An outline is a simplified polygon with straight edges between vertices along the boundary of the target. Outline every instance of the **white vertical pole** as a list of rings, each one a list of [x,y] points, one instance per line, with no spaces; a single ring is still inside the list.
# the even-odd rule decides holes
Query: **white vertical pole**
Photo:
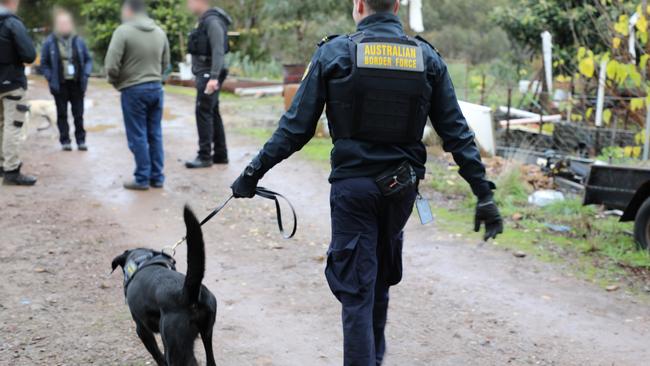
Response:
[[[553,101],[553,51],[552,36],[550,32],[546,31],[541,34],[543,50],[543,56],[545,69],[545,73],[547,88],[549,95],[549,100]]]
[[[605,93],[606,79],[607,75],[606,71],[607,67],[607,60],[603,59],[600,66],[599,81],[598,87],[597,102],[596,118],[595,123],[597,127],[601,127],[603,123],[603,116]]]

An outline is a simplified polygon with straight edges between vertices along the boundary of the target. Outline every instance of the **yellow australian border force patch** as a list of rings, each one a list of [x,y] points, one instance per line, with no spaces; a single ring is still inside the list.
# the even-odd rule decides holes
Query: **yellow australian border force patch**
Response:
[[[378,42],[371,42],[367,43],[360,43],[357,48],[357,66],[360,68],[381,69],[416,72],[422,72],[426,69],[424,67],[423,50],[418,46],[405,44]]]

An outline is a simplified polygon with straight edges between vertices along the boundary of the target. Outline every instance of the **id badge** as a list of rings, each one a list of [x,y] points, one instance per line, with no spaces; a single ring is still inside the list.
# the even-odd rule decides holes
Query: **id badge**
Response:
[[[424,197],[419,196],[416,201],[416,206],[422,225],[426,225],[431,223],[435,220],[428,200],[423,198]]]
[[[68,65],[67,69],[68,75],[75,75],[75,66],[72,64],[68,64]]]

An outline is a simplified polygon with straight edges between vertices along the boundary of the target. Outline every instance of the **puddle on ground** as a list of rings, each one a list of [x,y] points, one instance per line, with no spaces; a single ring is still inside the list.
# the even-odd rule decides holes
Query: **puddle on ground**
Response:
[[[94,132],[92,133],[102,132],[110,129],[117,128],[117,126],[115,125],[101,124],[96,124],[98,125],[86,126],[85,129],[88,132]]]
[[[164,108],[163,113],[163,120],[166,121],[171,121],[176,119],[179,117],[178,115],[171,112],[169,108]]]

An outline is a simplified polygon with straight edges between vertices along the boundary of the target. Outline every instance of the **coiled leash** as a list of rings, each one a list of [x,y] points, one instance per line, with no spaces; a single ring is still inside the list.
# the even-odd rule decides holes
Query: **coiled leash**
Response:
[[[298,226],[297,215],[295,209],[291,202],[284,196],[278,193],[259,186],[256,190],[256,196],[274,201],[276,208],[276,214],[278,227],[280,232],[284,239],[290,239],[294,237],[297,231],[297,224]],[[284,200],[291,209],[293,218],[293,228],[292,230],[288,235],[284,228],[280,203],[280,199]],[[211,220],[218,214],[234,199],[234,195],[232,195],[226,199],[223,204],[214,209],[199,225],[202,226]],[[162,252],[171,256],[174,257],[176,253],[176,249],[188,239],[184,237],[172,246],[164,248]]]

